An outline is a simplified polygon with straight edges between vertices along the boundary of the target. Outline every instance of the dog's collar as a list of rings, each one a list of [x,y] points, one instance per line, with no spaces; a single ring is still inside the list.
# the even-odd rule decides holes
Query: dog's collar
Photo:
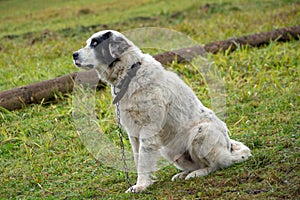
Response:
[[[136,76],[136,74],[139,69],[141,64],[140,62],[137,62],[133,64],[125,76],[120,82],[117,86],[114,87],[114,93],[116,96],[113,101],[113,104],[115,104],[119,102],[125,94],[127,90],[132,78]],[[116,88],[119,89],[119,92],[116,92],[115,90]]]

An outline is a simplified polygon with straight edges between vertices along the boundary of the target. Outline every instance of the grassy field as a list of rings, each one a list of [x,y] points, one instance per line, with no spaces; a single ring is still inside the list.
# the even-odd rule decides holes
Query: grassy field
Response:
[[[258,48],[244,47],[232,53],[221,53],[209,56],[213,59],[224,80],[226,89],[226,122],[231,133],[231,137],[244,143],[251,148],[253,157],[245,162],[211,174],[206,177],[192,180],[171,182],[171,178],[177,171],[173,166],[169,166],[156,173],[158,180],[145,194],[125,194],[128,185],[124,182],[124,173],[107,166],[102,160],[97,160],[90,154],[77,135],[72,117],[72,96],[58,96],[58,103],[49,103],[45,105],[34,105],[21,110],[13,111],[0,110],[0,199],[191,199],[300,199],[300,138],[300,114],[299,110],[300,98],[300,42],[296,40],[286,43],[273,42],[269,45]],[[0,91],[64,75],[76,71],[71,58],[72,52],[82,47],[89,36],[98,30],[109,29],[124,31],[140,27],[161,27],[173,29],[188,35],[200,43],[204,43],[300,24],[300,2],[296,0],[251,0],[181,1],[177,0],[169,1],[148,0],[120,1],[113,0],[91,1],[72,1],[2,0],[0,4]],[[117,126],[108,89],[98,92],[97,111],[104,121],[103,132],[113,135]],[[202,101],[209,105],[209,95],[200,84],[200,77],[190,72],[180,73],[193,88]],[[130,173],[132,185],[137,174]],[[178,65],[175,70],[179,72],[183,70],[184,66]]]

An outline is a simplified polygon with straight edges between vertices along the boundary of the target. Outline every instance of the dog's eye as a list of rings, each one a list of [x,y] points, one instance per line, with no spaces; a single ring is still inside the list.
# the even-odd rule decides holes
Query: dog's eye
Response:
[[[96,47],[97,46],[99,42],[95,39],[94,38],[91,42],[91,47]]]

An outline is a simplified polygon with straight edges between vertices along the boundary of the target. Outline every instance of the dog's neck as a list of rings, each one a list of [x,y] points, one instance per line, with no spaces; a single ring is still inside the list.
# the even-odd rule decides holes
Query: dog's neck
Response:
[[[137,51],[135,48],[135,51],[129,51],[129,53],[126,53],[117,59],[104,73],[102,78],[103,78],[113,87],[117,86],[124,78],[127,74],[132,68],[132,66],[141,61],[142,54],[140,50]]]
[[[113,104],[115,104],[119,102],[125,94],[127,90],[132,79],[133,78],[135,77],[137,72],[140,68],[141,64],[140,62],[135,62],[127,72],[125,76],[113,89],[114,93],[116,96],[113,101]]]

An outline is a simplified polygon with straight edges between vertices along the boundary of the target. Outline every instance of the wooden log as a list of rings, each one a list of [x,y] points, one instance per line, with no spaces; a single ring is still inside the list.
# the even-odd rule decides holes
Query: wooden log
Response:
[[[280,41],[285,42],[294,39],[298,40],[300,36],[300,25],[297,26],[277,29],[271,31],[228,39],[223,41],[214,42],[200,46],[195,46],[155,55],[154,58],[163,64],[170,63],[176,59],[180,63],[192,59],[196,55],[202,55],[206,52],[215,54],[216,53],[224,51],[234,51],[240,46],[258,47],[259,46],[270,43],[272,41]],[[73,73],[61,77],[36,83],[30,85],[19,87],[9,90],[0,93],[0,107],[1,107],[7,110],[12,110],[19,109],[31,104],[38,104],[44,102],[48,102],[54,100],[56,94],[61,94],[63,95],[72,92],[75,78],[78,73]]]
[[[55,95],[59,93],[64,94],[72,92],[75,78],[78,73],[73,73],[64,76],[53,79],[40,82],[24,86],[5,91],[0,93],[0,106],[8,110],[12,110],[19,109],[31,104],[38,104],[44,102],[51,101],[55,99]]]
[[[277,41],[284,42],[292,40],[292,39],[299,40],[300,34],[300,25],[299,25],[292,27],[288,27],[280,29],[276,29],[268,32],[264,32],[250,35],[243,36],[235,38],[228,39],[223,41],[215,42],[214,42],[204,45],[204,48],[207,52],[214,53],[214,54],[220,51],[228,51],[226,50],[232,51],[236,50],[239,46],[243,46],[247,45],[250,47],[258,47],[263,45],[268,44],[272,41]]]

